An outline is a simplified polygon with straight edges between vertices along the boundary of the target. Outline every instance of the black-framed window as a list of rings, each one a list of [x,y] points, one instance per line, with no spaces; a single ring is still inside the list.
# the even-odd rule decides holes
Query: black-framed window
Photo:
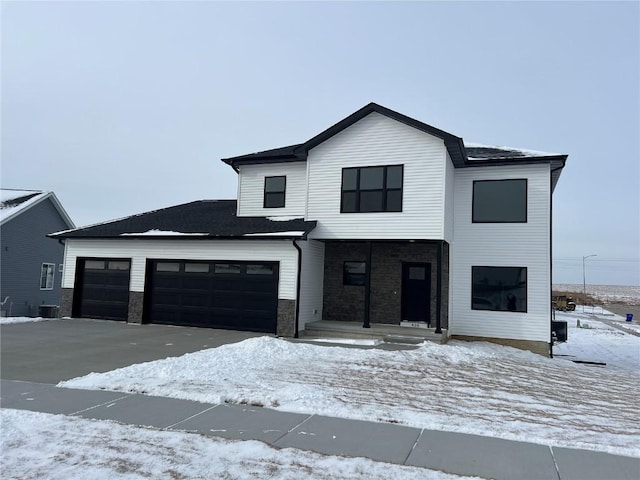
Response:
[[[264,188],[264,202],[263,204],[264,208],[281,208],[285,206],[286,176],[273,176],[271,177],[265,177]]]
[[[527,223],[527,179],[504,179],[502,180],[478,180],[473,182],[473,195],[472,218],[473,223]]]
[[[527,312],[527,267],[506,267],[484,266],[472,266],[472,309],[477,310]]]
[[[343,285],[361,286],[365,285],[366,267],[366,262],[354,261],[345,261],[343,268]]]
[[[341,213],[372,212],[402,212],[403,182],[403,165],[391,165],[389,166],[344,168],[342,172],[341,203]]]

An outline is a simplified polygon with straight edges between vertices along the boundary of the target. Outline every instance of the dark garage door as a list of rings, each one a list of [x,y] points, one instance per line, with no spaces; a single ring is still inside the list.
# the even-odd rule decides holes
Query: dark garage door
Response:
[[[78,259],[76,269],[76,290],[79,294],[74,295],[73,316],[104,319],[121,320],[127,320],[129,295],[130,267],[130,259]]]
[[[153,323],[207,327],[275,333],[276,329],[278,293],[278,263],[270,262],[210,262],[155,260],[149,262],[147,270],[147,319]]]

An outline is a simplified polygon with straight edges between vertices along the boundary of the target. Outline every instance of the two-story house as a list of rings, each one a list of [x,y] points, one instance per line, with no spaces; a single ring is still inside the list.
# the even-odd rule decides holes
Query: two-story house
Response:
[[[222,160],[238,173],[238,197],[237,201],[199,201],[51,235],[66,241],[62,307],[63,315],[261,331],[296,337],[310,321],[361,321],[362,326],[424,322],[436,331],[456,338],[490,340],[549,354],[551,339],[551,195],[568,156],[499,147],[467,145],[458,137],[373,103],[366,106],[304,143]]]

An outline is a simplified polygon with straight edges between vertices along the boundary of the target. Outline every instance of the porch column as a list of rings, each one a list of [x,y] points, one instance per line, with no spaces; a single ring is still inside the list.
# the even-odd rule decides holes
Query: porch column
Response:
[[[441,324],[442,284],[442,253],[443,249],[442,247],[443,241],[437,241],[437,267],[436,290],[436,325],[435,334],[442,334]]]
[[[364,307],[364,321],[363,328],[370,328],[370,284],[371,272],[372,250],[372,241],[366,242],[367,250],[366,264],[365,275],[365,284]]]

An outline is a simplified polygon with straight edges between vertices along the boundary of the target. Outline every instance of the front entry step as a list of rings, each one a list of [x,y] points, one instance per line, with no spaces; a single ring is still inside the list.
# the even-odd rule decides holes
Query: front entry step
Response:
[[[417,345],[427,341],[443,344],[447,342],[448,338],[447,330],[443,329],[441,334],[436,334],[434,328],[421,328],[401,327],[400,325],[384,324],[371,324],[371,328],[363,328],[362,323],[358,322],[334,321],[318,321],[305,324],[305,329],[301,332],[301,336],[307,338],[328,338],[379,339],[386,343],[393,344]]]
[[[396,344],[404,344],[417,345],[422,343],[426,341],[434,341],[434,339],[423,336],[392,335],[387,335],[383,338],[383,342],[387,343]],[[442,343],[439,339],[435,339],[438,343]]]

